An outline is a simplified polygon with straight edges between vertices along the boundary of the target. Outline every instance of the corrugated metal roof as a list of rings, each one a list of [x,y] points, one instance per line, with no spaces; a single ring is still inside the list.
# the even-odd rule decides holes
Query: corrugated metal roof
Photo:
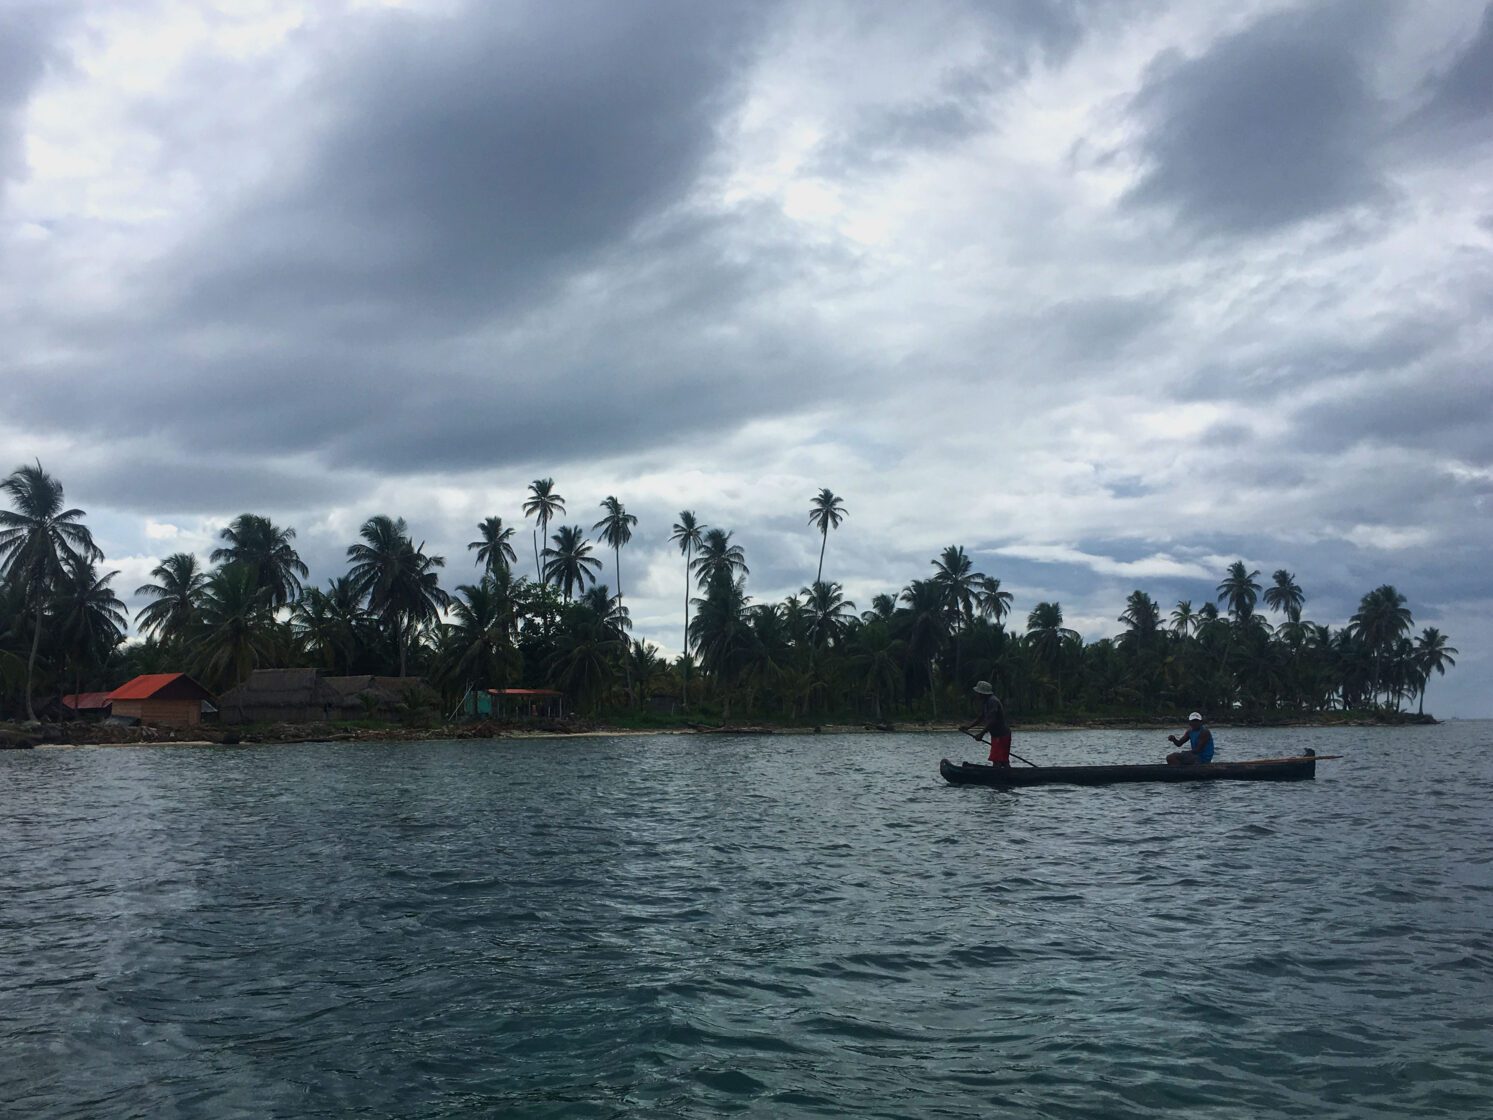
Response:
[[[62,697],[62,704],[76,711],[103,709],[109,705],[109,692],[89,692],[78,694],[67,694]]]
[[[164,674],[149,674],[138,676],[108,694],[107,699],[111,701],[120,700],[141,700],[150,698],[167,686],[184,678],[190,680],[185,673],[166,673]]]

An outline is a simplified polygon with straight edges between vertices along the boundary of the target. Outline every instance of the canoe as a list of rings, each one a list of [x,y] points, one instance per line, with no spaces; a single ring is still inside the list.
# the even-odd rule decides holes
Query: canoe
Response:
[[[947,782],[956,785],[981,785],[1002,788],[1013,788],[1052,784],[1093,785],[1145,782],[1250,781],[1285,781],[1314,779],[1317,756],[1309,749],[1304,755],[1295,757],[1173,766],[1166,764],[1110,765],[1000,768],[967,762],[955,764],[944,758],[940,763],[940,773]]]

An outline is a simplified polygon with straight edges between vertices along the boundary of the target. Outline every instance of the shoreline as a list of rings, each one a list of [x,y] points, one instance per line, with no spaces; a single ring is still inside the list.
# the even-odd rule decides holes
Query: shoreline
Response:
[[[526,741],[556,739],[682,736],[782,736],[915,734],[960,735],[961,727],[955,723],[758,725],[654,727],[631,728],[599,723],[594,725],[560,722],[541,726],[478,723],[422,726],[344,727],[301,724],[237,729],[199,726],[177,730],[163,727],[118,728],[101,725],[60,724],[37,727],[0,726],[0,749],[139,746],[288,746],[302,744],[484,740]],[[1433,717],[1412,715],[1396,720],[1355,717],[1268,722],[1258,721],[1220,722],[1210,725],[1221,730],[1282,730],[1412,726],[1440,724]],[[1019,735],[1083,731],[1175,731],[1175,721],[1095,719],[1016,726]]]

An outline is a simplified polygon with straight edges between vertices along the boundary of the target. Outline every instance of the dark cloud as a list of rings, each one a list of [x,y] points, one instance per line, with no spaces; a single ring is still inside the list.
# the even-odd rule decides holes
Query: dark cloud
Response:
[[[1425,314],[1398,319],[1364,330],[1359,337],[1323,337],[1310,330],[1296,336],[1261,338],[1257,316],[1241,323],[1237,339],[1232,338],[1218,348],[1231,354],[1228,358],[1207,363],[1183,380],[1176,389],[1184,400],[1270,400],[1300,392],[1305,387],[1321,381],[1356,375],[1390,372],[1410,367],[1445,346],[1460,330],[1459,316]]]
[[[1493,371],[1486,366],[1439,367],[1418,378],[1400,378],[1387,383],[1383,380],[1345,389],[1330,400],[1301,410],[1295,418],[1296,436],[1320,450],[1334,452],[1358,443],[1438,450],[1477,465],[1493,465]]]
[[[1493,4],[1484,10],[1480,25],[1473,39],[1460,51],[1447,69],[1433,77],[1427,85],[1429,96],[1423,108],[1410,119],[1412,128],[1447,127],[1463,130],[1484,139],[1493,134]]]
[[[69,493],[93,505],[159,518],[200,515],[221,515],[227,510],[250,509],[278,514],[346,500],[355,495],[359,480],[345,476],[336,478],[304,465],[296,468],[222,452],[215,460],[198,454],[146,449],[115,442],[102,457],[84,456],[71,460],[65,473]]]
[[[1220,40],[1201,56],[1185,60],[1172,52],[1158,58],[1130,109],[1146,130],[1139,147],[1145,170],[1126,198],[1130,204],[1171,209],[1185,224],[1202,232],[1240,234],[1267,231],[1380,198],[1383,188],[1372,151],[1380,130],[1380,110],[1366,80],[1361,52],[1365,38],[1381,21],[1382,5],[1340,4],[1269,15],[1241,32]]]
[[[217,234],[194,245],[180,265],[187,312],[199,320],[257,317],[377,330],[392,315],[406,321],[421,315],[466,319],[526,304],[547,291],[560,267],[581,268],[595,252],[624,238],[641,220],[677,202],[712,149],[716,125],[745,55],[752,20],[737,5],[637,4],[534,5],[511,8],[474,4],[458,18],[441,20],[389,13],[367,18],[348,46],[334,52],[307,96],[327,125],[314,131],[308,160],[279,185],[236,212]]]

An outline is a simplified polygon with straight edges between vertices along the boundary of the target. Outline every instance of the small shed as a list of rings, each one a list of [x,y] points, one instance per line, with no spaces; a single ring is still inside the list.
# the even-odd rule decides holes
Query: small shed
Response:
[[[500,719],[519,718],[559,718],[563,716],[563,693],[557,690],[512,688],[508,689],[486,689],[470,691],[464,701],[463,708],[468,715]]]
[[[254,670],[243,683],[223,694],[218,703],[221,723],[303,723],[325,721],[341,715],[341,698],[337,691],[329,687],[318,669],[310,668],[291,669]]]
[[[210,703],[213,695],[185,673],[164,673],[138,676],[107,694],[112,716],[138,719],[141,723],[180,726],[195,726],[201,723],[204,702]]]

